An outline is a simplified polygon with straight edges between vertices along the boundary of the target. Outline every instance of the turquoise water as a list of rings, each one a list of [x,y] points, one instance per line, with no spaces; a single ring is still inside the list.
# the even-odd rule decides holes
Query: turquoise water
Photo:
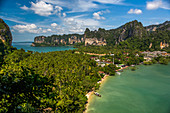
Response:
[[[21,49],[22,48],[27,51],[27,50],[39,52],[44,52],[59,51],[71,50],[76,49],[70,46],[66,46],[52,47],[32,47],[29,45],[33,44],[28,42],[28,43],[23,42],[25,43],[14,42],[13,41],[12,46],[18,48],[16,49]]]
[[[154,65],[148,66],[140,65],[136,71],[126,70],[119,75],[114,76],[116,77],[111,77],[111,76],[103,83],[98,92],[103,96],[101,98],[94,95],[92,95],[92,99],[89,103],[87,113],[170,113],[170,64],[168,65],[162,65],[156,64]]]

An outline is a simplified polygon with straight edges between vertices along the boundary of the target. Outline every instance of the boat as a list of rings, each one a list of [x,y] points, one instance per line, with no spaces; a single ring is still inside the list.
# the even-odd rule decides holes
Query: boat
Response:
[[[120,75],[121,73],[120,72],[116,72],[116,74]]]
[[[94,93],[95,95],[101,97],[101,95],[99,93],[95,92]]]

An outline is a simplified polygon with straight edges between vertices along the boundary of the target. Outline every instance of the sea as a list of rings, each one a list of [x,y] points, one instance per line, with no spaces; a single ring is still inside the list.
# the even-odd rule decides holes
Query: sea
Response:
[[[113,76],[109,76],[102,84],[98,92],[101,94],[101,97],[98,97],[93,94],[89,103],[89,105],[86,111],[88,113],[170,113],[170,62],[169,65],[164,65],[156,64],[147,66],[143,65],[140,65],[136,67],[139,68],[135,71],[132,71],[129,69],[124,70],[120,75]]]
[[[109,76],[102,84],[98,92],[103,96],[99,97],[98,97],[93,94],[89,103],[88,107],[86,111],[88,113],[170,113],[170,62],[169,65],[164,65],[156,64],[147,66],[143,65],[141,65],[137,66],[137,70],[135,71],[131,71],[130,69],[126,69],[119,75],[113,76]],[[28,50],[36,52],[44,52],[59,51],[71,50],[76,49],[70,46],[48,47],[32,47],[30,46],[32,42],[13,42],[12,45],[18,49],[24,48],[27,52]]]
[[[31,46],[32,42],[14,42],[13,41],[12,46],[18,48],[16,49],[21,49],[22,48],[26,51],[31,50],[29,51],[40,52],[45,52],[60,51],[71,50],[76,49],[71,46],[65,46],[51,47],[33,47]]]

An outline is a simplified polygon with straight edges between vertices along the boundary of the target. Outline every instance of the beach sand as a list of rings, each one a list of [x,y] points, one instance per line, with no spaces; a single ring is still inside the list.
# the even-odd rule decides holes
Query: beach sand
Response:
[[[94,91],[91,91],[86,94],[86,95],[88,99],[87,102],[86,107],[86,111],[85,109],[84,113],[87,113],[87,108],[88,110],[89,103],[92,98],[92,93],[93,95]],[[106,82],[106,78],[107,79],[109,75],[106,74],[106,75],[101,79],[102,80],[97,82],[102,84],[105,80]]]
[[[92,98],[92,93],[93,95],[94,91],[91,91],[86,94],[86,95],[88,99],[87,102],[86,107],[86,111],[85,109],[84,113],[87,113],[87,108],[88,110],[89,103]],[[97,83],[101,83],[102,84],[105,80],[106,82],[106,78],[107,79],[109,75],[106,74],[101,80],[102,81],[98,81]],[[116,71],[116,72],[127,68],[130,66],[126,66],[121,69],[117,70]]]

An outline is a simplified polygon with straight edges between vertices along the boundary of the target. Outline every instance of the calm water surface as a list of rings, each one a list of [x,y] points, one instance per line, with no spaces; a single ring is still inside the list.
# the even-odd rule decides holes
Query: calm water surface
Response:
[[[92,95],[92,100],[90,101],[87,113],[170,113],[170,64],[168,65],[162,65],[157,64],[149,66],[140,65],[136,71],[126,70],[122,72],[120,76],[118,75],[114,77],[109,77],[101,87],[99,91],[98,91],[102,96],[101,98],[94,95]]]
[[[21,49],[22,48],[27,51],[27,50],[39,52],[44,52],[59,51],[71,50],[76,49],[70,46],[66,46],[52,47],[33,47],[29,46],[33,43],[26,43],[14,42],[13,41],[12,46],[18,48],[16,49]]]

